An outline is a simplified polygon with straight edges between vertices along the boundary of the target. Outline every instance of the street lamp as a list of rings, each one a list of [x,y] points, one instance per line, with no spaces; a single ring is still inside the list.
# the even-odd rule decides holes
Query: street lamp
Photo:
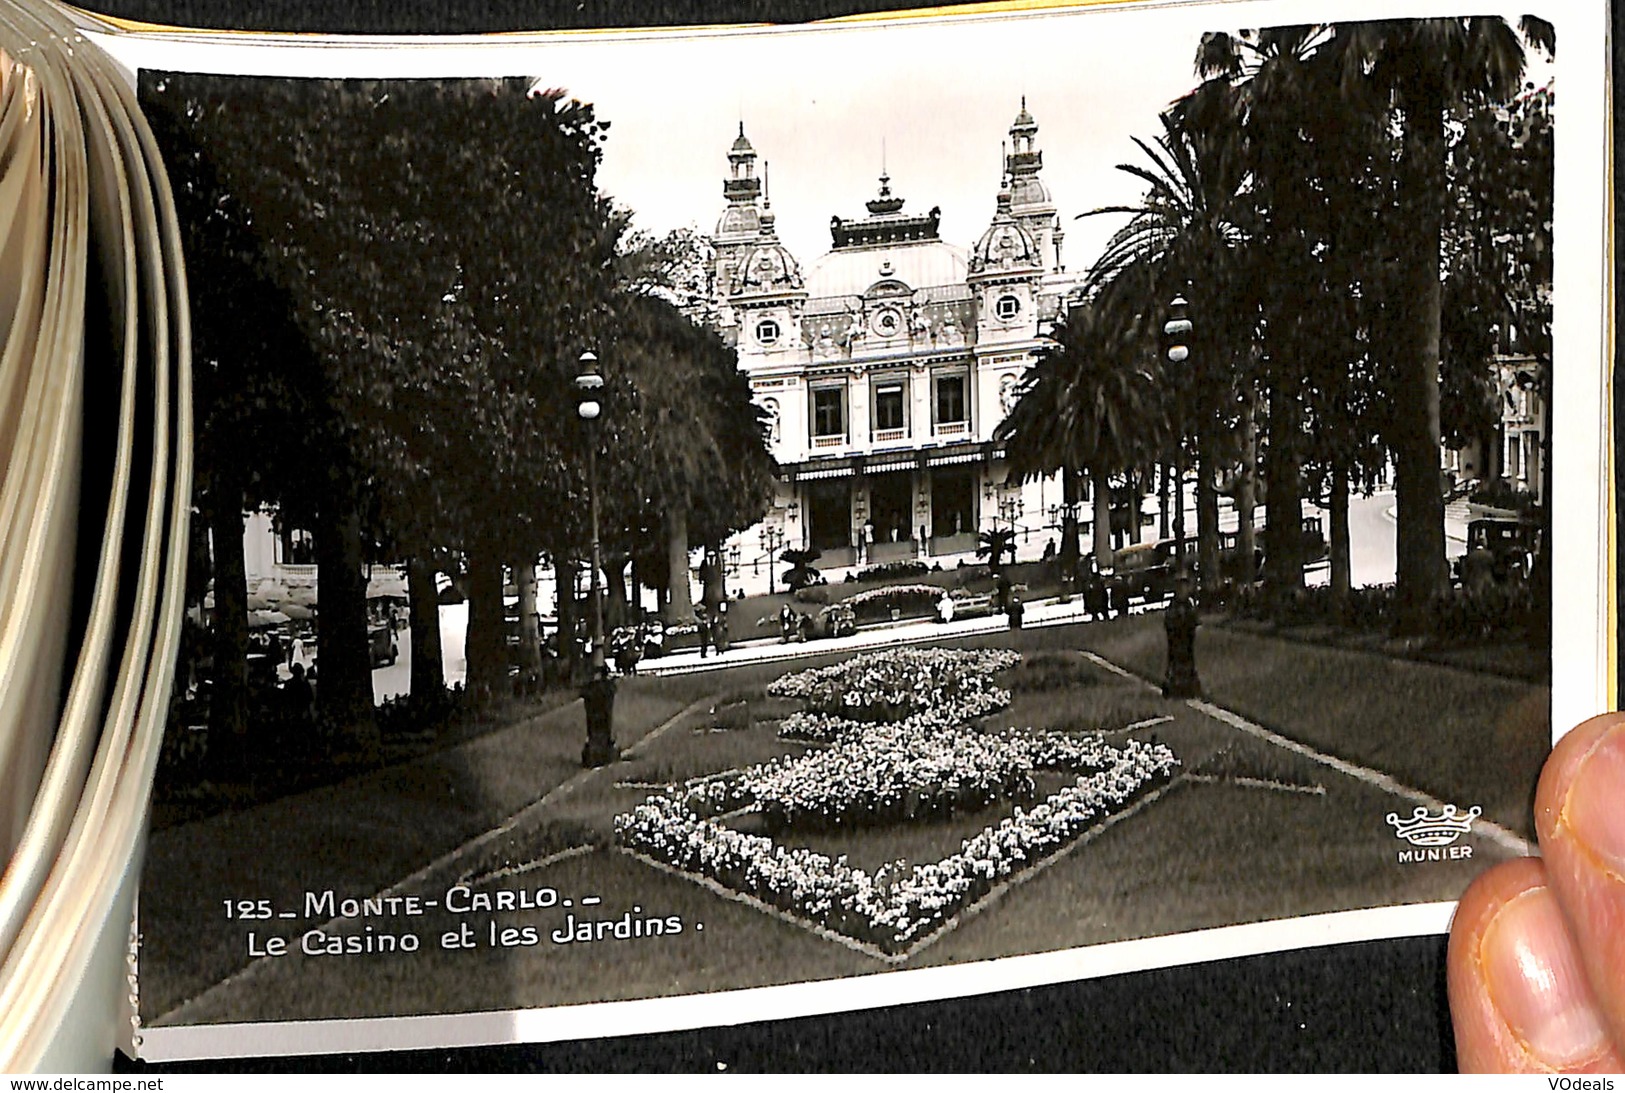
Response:
[[[600,581],[601,559],[599,506],[596,461],[597,434],[594,425],[601,417],[603,410],[604,378],[599,371],[597,355],[589,350],[581,354],[575,379],[578,415],[585,425],[588,465],[591,547],[590,597],[592,608],[592,636],[591,675],[582,690],[587,728],[587,737],[582,756],[583,767],[605,766],[620,756],[613,738],[613,706],[616,684],[607,672],[601,586]]]
[[[763,554],[767,557],[770,596],[775,593],[774,565],[779,548],[785,543],[786,533],[782,526],[763,524],[759,536]]]
[[[1186,562],[1184,486],[1185,478],[1183,385],[1175,383],[1176,454],[1176,480],[1174,533],[1176,541],[1176,564],[1178,575],[1183,577],[1186,571]],[[1163,328],[1167,340],[1166,357],[1170,364],[1178,366],[1186,363],[1190,355],[1189,343],[1193,333],[1193,324],[1187,314],[1188,304],[1182,293],[1176,296],[1169,305],[1169,318]]]
[[[1173,698],[1198,698],[1202,692],[1196,664],[1194,642],[1200,616],[1189,594],[1185,552],[1184,487],[1185,476],[1183,384],[1175,384],[1175,394],[1177,491],[1175,508],[1176,574],[1173,596],[1164,614],[1167,672],[1163,688],[1164,695]],[[1163,328],[1166,339],[1166,358],[1171,365],[1182,366],[1189,360],[1193,325],[1187,313],[1188,304],[1182,293],[1169,304],[1169,317]]]

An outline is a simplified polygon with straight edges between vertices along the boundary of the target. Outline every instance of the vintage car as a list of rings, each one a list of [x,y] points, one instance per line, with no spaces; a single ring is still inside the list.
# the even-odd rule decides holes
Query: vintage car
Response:
[[[1487,558],[1486,571],[1497,583],[1526,580],[1531,574],[1540,551],[1540,527],[1535,523],[1507,517],[1486,517],[1471,521],[1468,526],[1466,553],[1452,563],[1452,575],[1456,582],[1462,583],[1470,572],[1473,564],[1467,560],[1475,555]]]
[[[386,623],[373,623],[368,626],[369,661],[373,668],[393,665],[397,662],[399,654],[398,642],[394,630]]]
[[[1114,576],[1130,600],[1139,599],[1149,602],[1166,598],[1174,592],[1179,540],[1171,538],[1150,543],[1135,544],[1116,551],[1114,557]],[[1186,565],[1191,572],[1195,572],[1197,545],[1195,540],[1188,537],[1184,540]]]

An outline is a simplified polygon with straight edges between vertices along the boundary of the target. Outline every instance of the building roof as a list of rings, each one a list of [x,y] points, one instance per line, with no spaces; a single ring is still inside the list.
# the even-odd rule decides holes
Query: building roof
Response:
[[[875,246],[842,248],[828,252],[813,263],[807,276],[809,295],[817,297],[859,296],[877,282],[884,280],[900,281],[912,288],[963,284],[967,274],[967,257],[964,249],[937,239]]]

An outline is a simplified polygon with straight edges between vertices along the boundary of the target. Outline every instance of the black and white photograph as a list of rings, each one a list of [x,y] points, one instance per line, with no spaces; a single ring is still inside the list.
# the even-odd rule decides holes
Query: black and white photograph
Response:
[[[1235,20],[1281,7],[1075,11],[557,41],[451,77],[361,51],[349,70],[319,57],[305,75],[142,63],[138,91],[167,164],[183,231],[195,336],[197,469],[186,608],[139,904],[139,1024],[153,1058],[348,1049],[344,1028],[368,1028],[366,1047],[578,1037],[718,1022],[727,1004],[777,1016],[929,998],[1298,945],[1443,930],[1451,902],[1487,864],[1533,853],[1532,790],[1552,742],[1554,673],[1554,543],[1591,532],[1554,502],[1565,467],[1553,407],[1598,402],[1592,346],[1554,355],[1559,21],[1520,13],[1370,21]],[[1564,627],[1599,630],[1602,605],[1574,596]],[[1584,658],[1560,658],[1556,677],[1596,687]]]

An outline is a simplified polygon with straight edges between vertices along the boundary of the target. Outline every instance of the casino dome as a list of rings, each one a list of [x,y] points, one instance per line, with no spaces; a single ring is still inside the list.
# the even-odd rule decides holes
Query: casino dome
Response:
[[[1038,244],[1032,235],[1015,220],[1011,213],[1011,195],[1007,190],[999,194],[997,210],[992,223],[973,249],[970,260],[970,273],[1005,269],[1021,269],[1041,266]]]
[[[757,245],[746,252],[735,278],[735,293],[751,295],[803,289],[804,281],[799,264],[789,250],[777,240],[772,211],[765,211],[760,216],[761,238]]]
[[[760,210],[754,204],[731,204],[726,207],[718,221],[716,232],[716,236],[750,235],[754,237],[760,230]]]

